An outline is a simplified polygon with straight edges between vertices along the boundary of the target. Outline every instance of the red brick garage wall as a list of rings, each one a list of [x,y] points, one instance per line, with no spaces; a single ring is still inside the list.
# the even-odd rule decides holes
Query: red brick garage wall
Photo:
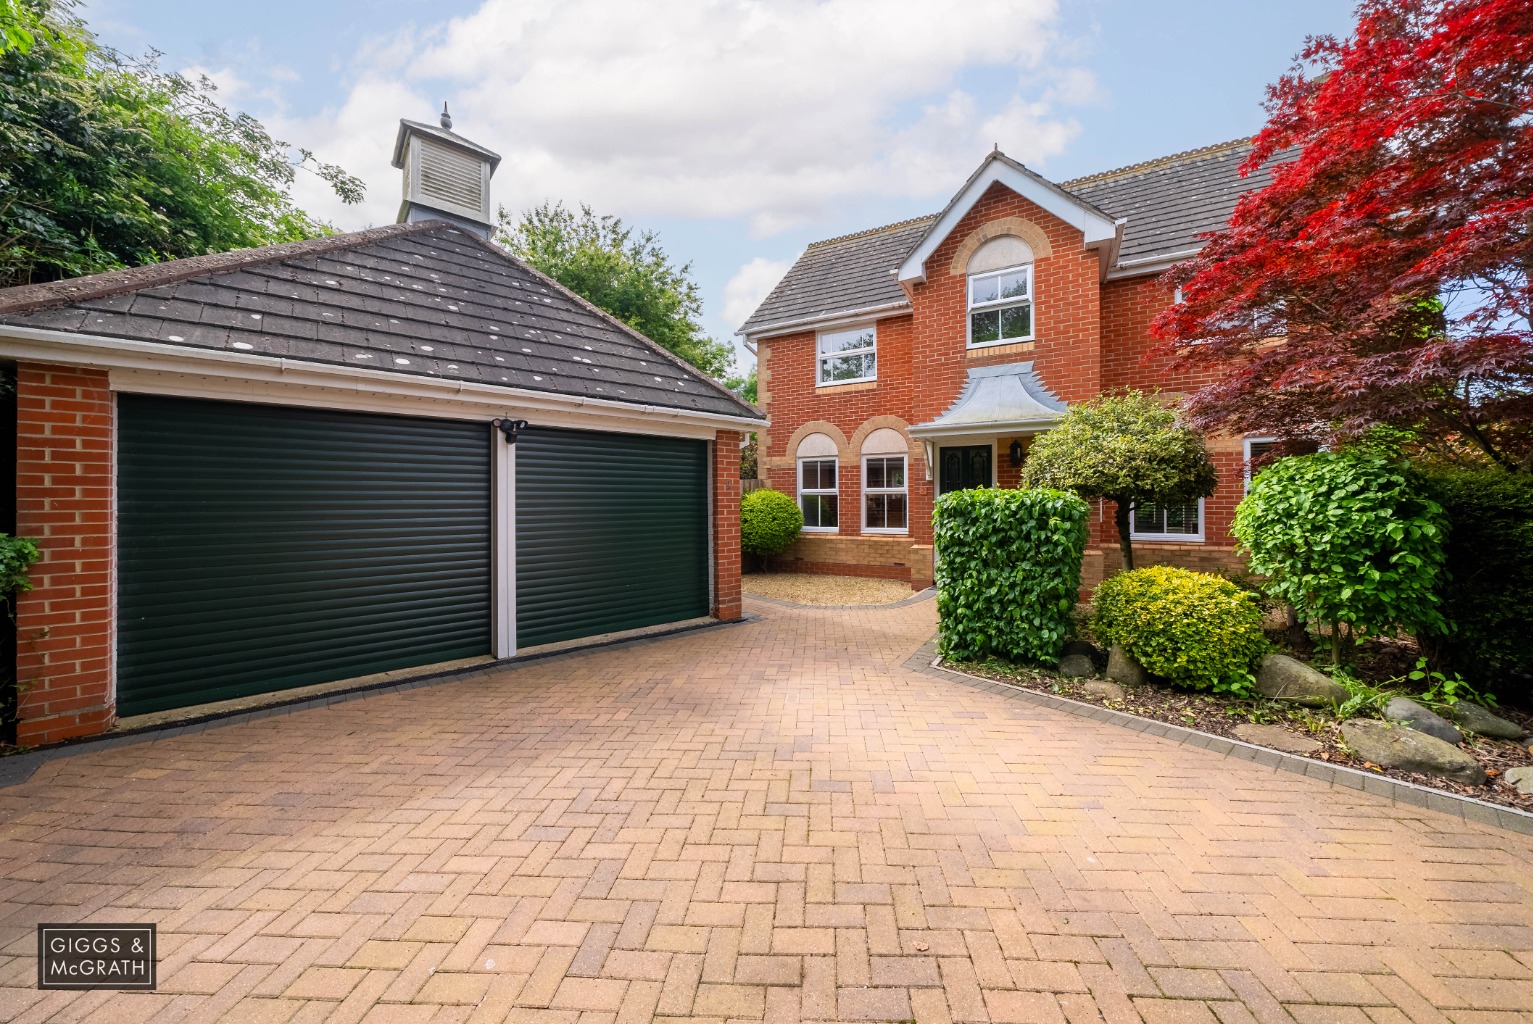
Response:
[[[20,687],[18,741],[29,746],[107,731],[115,717],[111,659],[113,487],[112,464],[114,406],[106,371],[40,364],[21,364],[17,375],[17,533],[37,540],[42,556],[32,570],[33,589],[17,598],[17,676]]]
[[[743,434],[737,431],[721,430],[716,432],[713,448],[712,483],[713,505],[713,616],[723,620],[738,619],[742,613],[741,596],[740,501],[741,497],[740,450]]]

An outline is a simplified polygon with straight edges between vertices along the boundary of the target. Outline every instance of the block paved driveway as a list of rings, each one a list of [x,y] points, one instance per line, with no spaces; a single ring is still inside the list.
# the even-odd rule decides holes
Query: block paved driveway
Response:
[[[47,762],[29,782],[0,792],[0,1018],[28,1021],[639,1021],[658,1018],[1048,1022],[1525,1022],[1533,1005],[1533,841],[996,696],[902,667],[934,629],[932,601],[890,610],[802,612],[758,603],[759,622],[498,670],[460,681]],[[86,919],[158,922],[162,987],[154,995],[34,992],[34,923]]]

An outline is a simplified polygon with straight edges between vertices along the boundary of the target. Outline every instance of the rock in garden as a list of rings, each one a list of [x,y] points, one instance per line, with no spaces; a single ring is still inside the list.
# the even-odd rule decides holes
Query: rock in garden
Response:
[[[1457,745],[1463,741],[1463,737],[1459,730],[1440,716],[1412,700],[1402,697],[1395,697],[1390,700],[1383,710],[1383,717],[1387,720],[1403,724],[1448,743]]]
[[[1095,666],[1090,658],[1083,654],[1067,654],[1060,660],[1058,670],[1061,675],[1068,677],[1089,677],[1095,675]]]
[[[1320,749],[1322,745],[1311,739],[1279,726],[1248,723],[1243,723],[1234,728],[1235,735],[1244,742],[1297,754],[1308,754]]]
[[[1517,740],[1521,738],[1525,731],[1522,726],[1494,715],[1481,705],[1467,701],[1461,701],[1449,709],[1447,713],[1462,729],[1486,737]]]
[[[1258,670],[1256,688],[1261,695],[1269,698],[1289,700],[1309,706],[1339,705],[1349,697],[1346,689],[1324,674],[1288,656],[1270,653],[1263,660]]]
[[[1503,779],[1521,794],[1526,795],[1533,795],[1533,767],[1523,766],[1510,769],[1505,772]]]
[[[1082,690],[1085,694],[1109,701],[1122,701],[1127,697],[1124,687],[1114,682],[1102,680],[1090,680],[1083,684]]]
[[[1088,641],[1078,640],[1071,640],[1066,643],[1062,652],[1062,656],[1075,655],[1083,655],[1090,659],[1094,665],[1102,665],[1106,663],[1107,653],[1095,644]]]
[[[1118,646],[1114,645],[1110,648],[1107,667],[1105,673],[1108,678],[1126,686],[1139,686],[1148,683],[1148,674],[1144,668]]]
[[[1389,722],[1354,718],[1342,724],[1342,737],[1356,755],[1381,766],[1444,777],[1464,784],[1481,785],[1486,781],[1485,771],[1478,761],[1459,748],[1426,733]]]

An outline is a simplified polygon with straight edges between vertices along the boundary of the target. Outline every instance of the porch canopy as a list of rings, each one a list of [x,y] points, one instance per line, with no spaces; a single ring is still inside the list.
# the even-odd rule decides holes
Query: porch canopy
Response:
[[[942,414],[929,422],[908,427],[909,434],[928,444],[937,441],[953,441],[962,438],[993,438],[1045,431],[1055,425],[1067,411],[1067,404],[1050,393],[1033,371],[1033,363],[1029,361],[971,368],[964,388],[955,402]]]

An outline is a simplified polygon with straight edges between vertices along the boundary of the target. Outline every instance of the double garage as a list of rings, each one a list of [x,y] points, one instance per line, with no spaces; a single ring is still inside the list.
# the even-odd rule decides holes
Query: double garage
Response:
[[[708,616],[711,603],[709,442],[690,438],[529,426],[510,441],[486,419],[454,420],[129,393],[116,394],[116,714],[129,716],[414,667],[519,652],[565,641]]]

